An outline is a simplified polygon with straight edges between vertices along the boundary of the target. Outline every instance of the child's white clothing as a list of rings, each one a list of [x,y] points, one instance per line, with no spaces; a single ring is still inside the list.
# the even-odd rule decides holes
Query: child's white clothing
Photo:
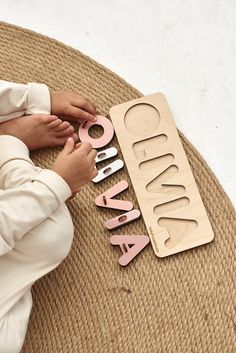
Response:
[[[17,138],[3,134],[0,138],[0,353],[19,353],[23,344],[32,304],[32,300],[30,290],[35,281],[57,267],[67,255],[70,249],[73,237],[73,224],[68,210],[64,202],[71,196],[71,190],[65,181],[55,172],[36,167],[30,159],[27,146]],[[8,105],[10,101],[13,108],[6,107],[4,114],[9,114],[10,119],[14,117],[14,103],[18,106],[20,114],[28,109],[30,87],[20,84],[18,94],[13,94],[14,88],[7,90],[12,93],[12,98],[8,99]],[[43,87],[42,96],[48,94],[48,89]],[[0,112],[2,111],[1,100],[1,80],[0,83]],[[7,115],[3,115],[3,120],[7,121]],[[43,85],[38,85],[40,91]],[[34,113],[38,112],[36,107]]]
[[[0,80],[0,123],[20,116],[34,114],[50,114],[51,108],[50,95],[48,87],[44,84],[32,83],[28,83],[27,85],[21,84]]]

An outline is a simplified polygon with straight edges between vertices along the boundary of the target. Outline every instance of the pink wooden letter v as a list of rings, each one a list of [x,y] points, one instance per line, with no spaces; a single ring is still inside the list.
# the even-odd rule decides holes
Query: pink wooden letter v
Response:
[[[112,198],[123,191],[128,188],[128,182],[124,180],[122,180],[112,187],[104,192],[95,199],[95,204],[98,206],[103,207],[120,210],[124,210],[127,211],[132,210],[133,206],[133,203],[129,201],[113,199]]]

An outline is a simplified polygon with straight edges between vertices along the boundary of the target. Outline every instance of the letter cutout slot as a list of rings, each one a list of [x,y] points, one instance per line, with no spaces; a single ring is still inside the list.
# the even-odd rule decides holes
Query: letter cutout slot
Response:
[[[181,242],[185,240],[189,233],[193,232],[197,227],[197,222],[193,220],[187,219],[167,218],[161,218],[158,220],[158,224],[162,227],[166,228],[168,231],[170,238],[166,240],[165,244],[168,248],[172,248],[174,247]]]
[[[174,165],[172,165],[169,167],[149,183],[147,184],[146,189],[148,192],[153,193],[167,193],[171,194],[178,195],[184,194],[186,188],[182,185],[176,185],[172,184],[167,180],[169,179],[177,173],[178,173],[178,167]]]

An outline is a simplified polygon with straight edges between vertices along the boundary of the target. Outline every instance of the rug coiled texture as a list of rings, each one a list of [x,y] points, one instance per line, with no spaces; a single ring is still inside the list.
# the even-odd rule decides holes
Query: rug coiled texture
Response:
[[[33,299],[34,303],[27,336],[22,352],[27,353],[164,353],[236,353],[235,231],[236,227],[234,209],[215,177],[199,154],[187,139],[180,133],[181,138],[215,234],[215,240],[210,244],[163,259],[157,259],[150,244],[126,269],[119,266],[118,259],[121,254],[120,248],[109,245],[109,236],[114,233],[105,230],[104,223],[107,219],[117,216],[119,212],[106,209],[99,209],[95,206],[94,198],[122,179],[127,180],[130,186],[121,198],[133,201],[136,208],[138,206],[126,168],[96,185],[89,183],[69,204],[75,228],[75,235],[71,252],[64,262],[55,270],[36,283],[33,288]],[[107,114],[111,106],[139,97],[140,93],[119,77],[83,54],[61,43],[33,32],[0,22],[0,79],[18,82],[45,82],[52,90],[69,90],[90,96],[95,102],[100,113]],[[56,148],[35,152],[32,156],[35,164],[48,169],[60,150]],[[121,228],[115,233],[122,234],[147,234],[143,221],[141,220]],[[119,147],[115,137],[108,146]]]

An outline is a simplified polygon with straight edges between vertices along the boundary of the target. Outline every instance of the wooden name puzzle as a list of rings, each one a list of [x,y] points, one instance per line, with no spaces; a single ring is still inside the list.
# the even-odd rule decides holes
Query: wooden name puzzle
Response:
[[[159,93],[133,100],[110,108],[110,115],[115,131],[137,198],[141,211],[155,254],[159,257],[165,257],[212,241],[214,236],[209,220],[179,136],[165,97]],[[113,223],[117,225],[117,220],[107,223],[108,229]],[[117,236],[113,242],[118,242]]]
[[[118,261],[122,266],[126,266],[151,241],[155,254],[160,257],[164,257],[185,250],[210,242],[214,235],[191,170],[172,117],[164,96],[159,93],[121,104],[111,108],[110,113],[114,126],[106,117],[98,115],[96,122],[83,122],[79,129],[79,137],[82,142],[90,142],[94,148],[100,149],[106,145],[112,140],[114,133],[114,127],[129,173],[149,236],[145,235],[112,235],[109,242],[113,245],[119,245],[123,254]],[[111,231],[139,218],[141,214],[139,210],[133,208],[133,202],[114,198],[129,187],[127,180],[122,180],[95,198],[95,202],[98,207],[102,207],[126,211],[119,216],[106,221],[104,226]],[[93,179],[93,183],[98,183],[120,170],[124,164],[123,160],[117,159],[98,171],[98,175]],[[117,152],[115,146],[98,152],[96,159],[96,164],[116,156]],[[89,128],[94,125],[99,125],[103,127],[103,135],[96,140],[89,135]]]

